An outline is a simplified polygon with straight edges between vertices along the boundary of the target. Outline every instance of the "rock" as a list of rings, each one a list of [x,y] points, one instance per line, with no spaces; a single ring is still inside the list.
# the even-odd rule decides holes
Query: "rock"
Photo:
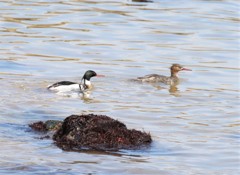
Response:
[[[47,122],[49,123],[38,122],[32,125],[36,130],[40,131],[50,130],[46,128],[58,128],[53,136],[53,141],[54,139],[56,145],[62,149],[68,151],[94,150],[112,151],[116,151],[122,149],[139,149],[148,146],[152,141],[150,134],[140,131],[133,129],[128,129],[123,123],[111,118],[107,116],[101,115],[87,114],[89,115],[72,115],[68,117],[62,122]],[[42,125],[45,127],[38,127]],[[49,125],[52,127],[47,127]]]

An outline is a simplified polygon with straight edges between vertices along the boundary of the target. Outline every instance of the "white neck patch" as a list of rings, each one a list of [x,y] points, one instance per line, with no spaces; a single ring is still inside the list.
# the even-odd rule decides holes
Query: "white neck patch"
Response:
[[[84,80],[86,85],[89,86],[91,86],[91,82],[90,81],[85,79],[86,80]]]

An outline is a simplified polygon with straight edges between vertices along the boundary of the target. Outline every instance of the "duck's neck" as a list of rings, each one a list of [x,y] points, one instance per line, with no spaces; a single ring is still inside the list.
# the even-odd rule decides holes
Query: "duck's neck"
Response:
[[[174,71],[171,71],[171,78],[178,78],[178,72]]]
[[[91,84],[90,80],[84,79],[83,80],[83,85],[87,87],[87,88],[91,88]]]

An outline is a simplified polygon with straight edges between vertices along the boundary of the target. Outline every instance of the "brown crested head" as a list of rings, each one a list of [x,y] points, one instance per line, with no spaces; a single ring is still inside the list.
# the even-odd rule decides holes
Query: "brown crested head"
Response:
[[[172,64],[171,68],[170,68],[172,72],[177,72],[185,70],[187,71],[191,71],[191,69],[185,68],[179,64]]]
[[[171,68],[170,66],[171,72],[178,72],[182,70],[182,66],[179,64],[172,64]]]
[[[177,73],[180,71],[186,70],[187,71],[191,71],[191,69],[184,68],[184,67],[179,64],[174,64],[170,67],[171,71],[171,76],[177,76]]]

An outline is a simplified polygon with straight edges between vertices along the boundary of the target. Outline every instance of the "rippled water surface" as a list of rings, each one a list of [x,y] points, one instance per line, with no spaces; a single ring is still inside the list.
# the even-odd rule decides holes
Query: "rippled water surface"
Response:
[[[141,2],[126,0],[68,0],[64,1],[54,0],[0,0],[0,68],[1,90],[0,113],[0,174],[8,174],[117,174],[161,174],[172,175],[215,174],[234,175],[240,173],[239,92],[239,60],[240,56],[239,47],[239,12],[240,2],[232,0],[213,0],[209,1],[201,0],[183,1],[154,0],[150,2]],[[131,151],[124,150],[114,153],[82,152],[65,152],[56,147],[51,140],[41,140],[37,139],[40,135],[29,131],[28,124],[35,121],[53,119],[63,119],[71,114],[81,114],[83,113],[104,114],[124,122],[128,127],[146,131],[151,133],[153,140],[151,147],[145,150]],[[60,80],[80,81],[84,71],[94,69],[97,73],[107,75],[103,78],[93,78],[94,89],[89,99],[60,96],[46,90],[46,86]],[[128,81],[129,79],[152,73],[168,75],[171,63],[179,63],[194,71],[180,73],[181,82],[176,88],[160,84],[142,84]]]

